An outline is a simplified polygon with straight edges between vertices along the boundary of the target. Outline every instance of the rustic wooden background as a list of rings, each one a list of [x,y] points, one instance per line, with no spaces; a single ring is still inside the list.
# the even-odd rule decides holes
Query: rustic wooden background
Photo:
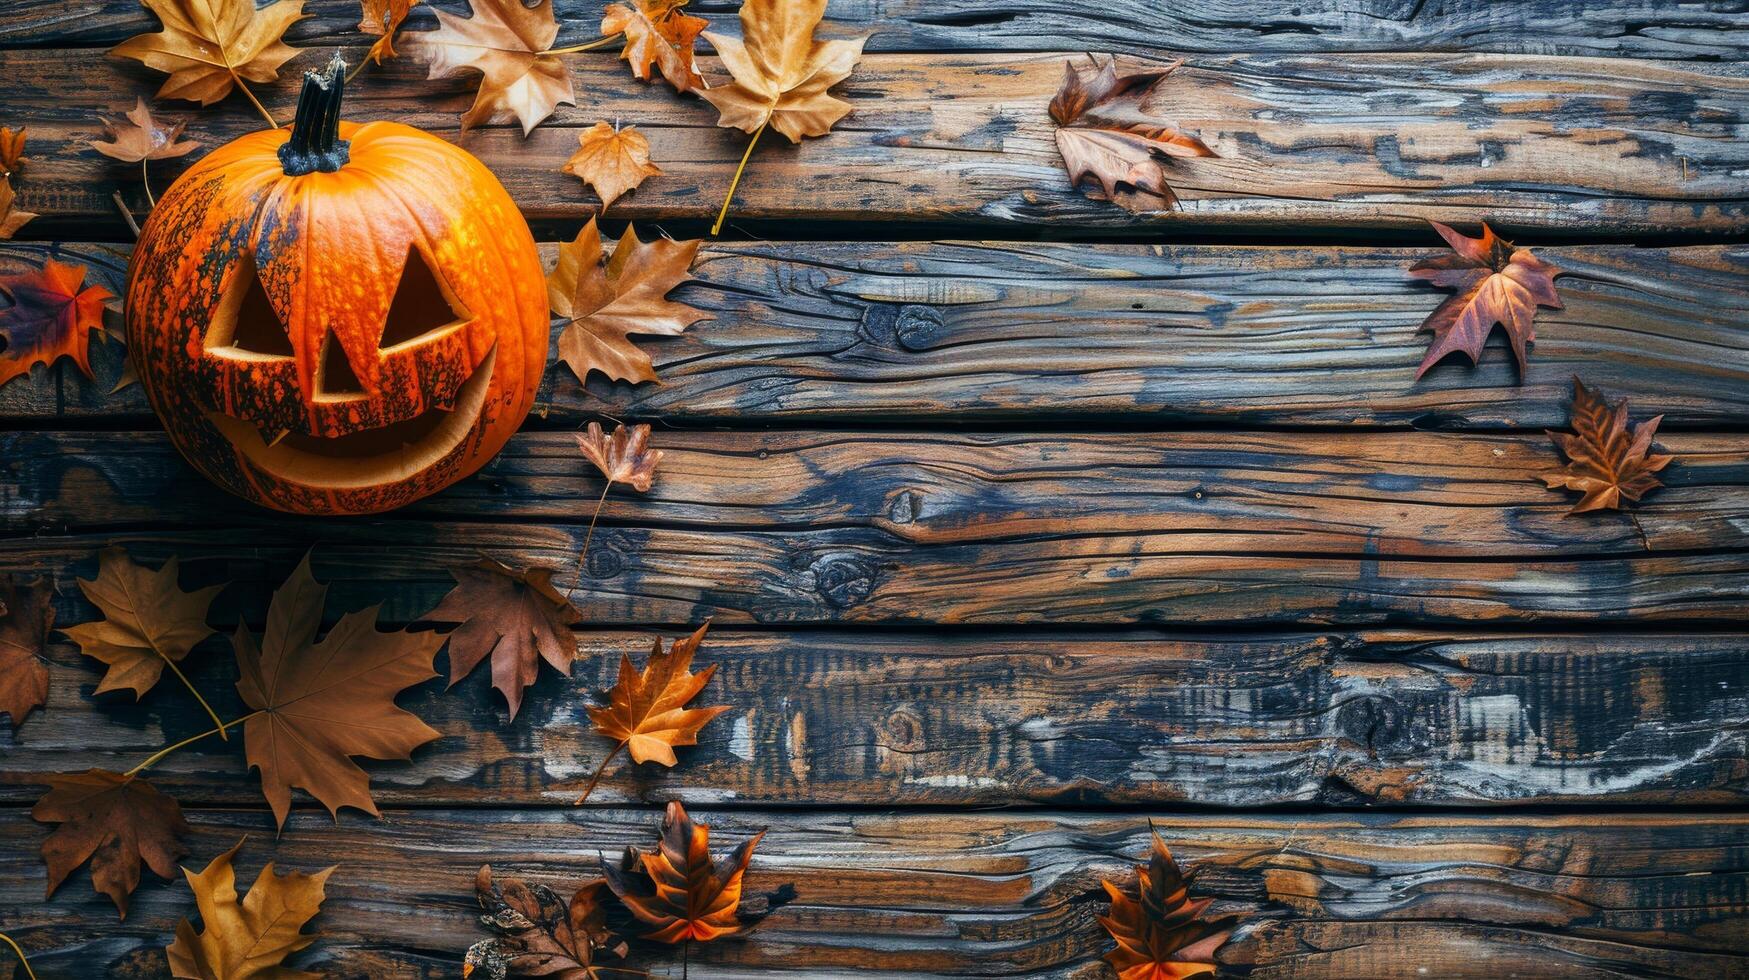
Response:
[[[175,458],[136,388],[113,394],[121,351],[104,344],[92,384],[64,365],[0,388],[0,569],[54,576],[63,625],[96,618],[72,583],[112,541],[150,562],[180,553],[187,586],[233,579],[215,618],[259,624],[269,590],[311,544],[335,614],[379,601],[401,622],[428,610],[449,585],[443,567],[476,554],[567,567],[598,488],[567,434],[599,415],[654,422],[668,460],[649,495],[611,494],[580,599],[590,622],[572,681],[545,672],[513,726],[481,673],[447,694],[433,681],[401,699],[445,733],[407,765],[370,765],[384,820],[300,806],[278,840],[236,747],[208,742],[168,759],[153,776],[189,807],[195,867],[247,832],[241,871],[340,863],[307,965],[335,976],[448,977],[477,937],[470,878],[481,861],[562,886],[591,873],[599,854],[648,838],[662,800],[683,799],[728,842],[770,826],[749,880],[755,890],[794,881],[800,897],[749,937],[694,951],[698,977],[1106,976],[1098,878],[1125,872],[1155,820],[1243,929],[1219,954],[1223,970],[1269,977],[1749,976],[1749,67],[1749,3],[1354,0],[833,0],[830,33],[875,35],[844,92],[857,111],[827,139],[759,148],[723,242],[708,246],[681,298],[718,318],[650,348],[667,383],[631,388],[549,370],[537,417],[481,476],[409,510],[362,521],[289,520],[225,499]],[[188,889],[146,876],[124,924],[80,871],[46,903],[31,804],[42,772],[125,766],[205,724],[183,691],[96,700],[92,664],[58,643],[49,707],[0,742],[0,926],[31,950],[42,977],[155,976]],[[156,24],[131,0],[9,0],[0,7],[0,120],[32,130],[19,205],[44,215],[0,255],[9,272],[58,255],[119,292],[129,247],[110,192],[144,210],[136,174],[87,144],[159,78],[103,49]],[[581,127],[617,118],[645,130],[665,171],[614,213],[695,237],[718,203],[746,137],[717,129],[711,108],[632,81],[610,52],[571,56],[580,99],[526,139],[501,126],[460,139],[500,174],[544,239],[571,235],[598,203],[559,169]],[[1167,108],[1223,156],[1173,165],[1183,210],[1141,217],[1085,198],[1064,180],[1045,111],[1067,58],[1089,51],[1191,59],[1162,95]],[[1420,322],[1442,297],[1403,272],[1441,247],[1422,219],[1495,224],[1567,271],[1522,380],[1498,341],[1478,369],[1450,360],[1416,383]],[[618,768],[584,810],[566,804],[607,748],[581,711],[622,652],[710,617],[711,700],[736,706],[674,770]],[[1571,498],[1540,486],[1574,373],[1663,423],[1667,486],[1634,511],[1562,518]],[[472,89],[402,61],[364,74],[349,94],[352,118],[394,116],[453,138]],[[356,2],[313,0],[289,39],[309,49],[262,98],[289,107],[297,75],[339,45],[360,56]],[[213,109],[161,104],[209,148],[258,124],[236,97]],[[230,656],[216,639],[196,658],[195,681],[234,714]],[[564,41],[595,36],[596,1],[559,0]],[[733,30],[733,2],[701,0],[702,12]]]

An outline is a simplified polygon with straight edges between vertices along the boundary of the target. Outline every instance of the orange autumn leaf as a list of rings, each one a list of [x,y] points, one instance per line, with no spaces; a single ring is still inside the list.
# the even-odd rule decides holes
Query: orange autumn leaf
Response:
[[[1122,888],[1106,879],[1101,882],[1111,901],[1109,914],[1098,919],[1118,945],[1105,956],[1121,980],[1172,980],[1216,974],[1212,956],[1232,931],[1200,917],[1213,899],[1188,899],[1189,876],[1183,874],[1156,832],[1148,865],[1136,866],[1136,883]]]
[[[43,660],[48,634],[52,627],[55,613],[52,604],[53,590],[42,580],[21,583],[8,573],[0,576],[0,714],[8,715],[14,728],[21,724],[32,710],[44,704],[48,693],[49,672]]]
[[[1163,162],[1168,159],[1217,156],[1198,138],[1180,131],[1176,123],[1153,115],[1145,107],[1151,94],[1183,63],[1177,60],[1162,67],[1119,74],[1114,56],[1102,63],[1090,57],[1092,64],[1083,68],[1066,61],[1065,78],[1048,111],[1058,126],[1055,137],[1072,185],[1079,186],[1090,177],[1099,185],[1099,196],[1132,210],[1163,210],[1176,206],[1177,198],[1167,181]]]
[[[184,155],[197,148],[199,144],[193,141],[178,141],[185,127],[186,122],[178,122],[172,125],[162,125],[155,120],[144,98],[138,98],[134,109],[126,114],[126,122],[119,123],[106,117],[98,116],[108,131],[109,141],[93,140],[92,147],[107,156],[124,162],[137,163],[143,161],[172,158]]]
[[[606,6],[600,28],[603,36],[625,35],[621,58],[629,63],[634,77],[649,82],[653,66],[680,93],[699,89],[704,83],[695,66],[695,41],[709,23],[706,19],[685,14],[680,10],[688,0],[634,0],[634,4],[612,3]]]
[[[558,260],[547,281],[550,309],[567,320],[558,342],[559,356],[582,382],[597,369],[612,379],[637,382],[657,380],[651,358],[628,339],[632,335],[676,335],[710,314],[665,298],[670,291],[691,279],[688,273],[701,241],[678,242],[665,237],[641,243],[630,226],[609,257],[605,257],[596,223],[593,217],[574,241],[560,245]]]
[[[654,450],[647,447],[652,427],[647,424],[617,427],[611,436],[606,436],[599,423],[590,422],[585,433],[577,435],[578,448],[597,468],[610,484],[617,482],[628,485],[640,493],[647,492],[653,481],[654,473],[664,454],[661,450]]]
[[[242,844],[241,840],[197,874],[184,869],[203,924],[198,934],[187,917],[178,922],[174,941],[166,951],[173,976],[195,980],[317,980],[321,974],[284,967],[284,958],[309,946],[318,937],[301,930],[318,913],[325,898],[325,882],[336,866],[311,874],[293,871],[280,876],[271,861],[263,867],[246,895],[238,900],[233,862]]]
[[[1435,337],[1417,371],[1417,379],[1450,353],[1462,351],[1476,364],[1496,322],[1506,331],[1522,376],[1527,364],[1527,345],[1535,340],[1533,320],[1537,307],[1563,308],[1553,281],[1562,271],[1496,235],[1484,221],[1480,238],[1473,239],[1439,222],[1429,222],[1454,252],[1416,263],[1408,274],[1454,292],[1423,323],[1419,331],[1433,333]]]
[[[7,177],[0,176],[0,241],[9,240],[29,222],[40,215],[36,213],[22,210],[16,207],[16,196]]]
[[[551,585],[553,570],[545,568],[515,570],[488,557],[473,564],[449,569],[457,584],[422,621],[461,624],[448,634],[451,687],[474,670],[480,662],[490,656],[492,683],[505,697],[512,721],[518,712],[525,689],[537,679],[541,659],[567,677],[576,651],[576,637],[570,626],[582,617],[576,608]]]
[[[693,657],[708,628],[708,622],[688,637],[674,642],[665,654],[659,638],[654,641],[652,652],[642,671],[634,667],[629,656],[622,654],[617,682],[610,692],[607,707],[586,709],[598,732],[626,747],[635,763],[654,762],[670,767],[677,764],[674,747],[697,744],[697,735],[704,725],[731,708],[726,705],[687,709],[686,704],[699,695],[717,670],[714,664],[695,674],[689,670]]]
[[[366,55],[367,59],[379,64],[398,55],[393,45],[396,33],[418,0],[361,0],[361,17],[358,27],[362,32],[378,37]]]
[[[817,41],[814,36],[826,8],[826,0],[744,0],[738,12],[743,35],[739,38],[706,31],[702,36],[713,45],[734,81],[698,91],[719,111],[719,126],[755,133],[768,124],[794,142],[825,134],[852,109],[850,104],[827,93],[830,88],[848,77],[861,56],[866,39]]]
[[[351,757],[406,761],[414,749],[438,737],[439,733],[394,702],[400,691],[437,675],[432,663],[445,638],[432,632],[379,632],[375,627],[379,606],[342,616],[320,641],[316,641],[327,589],[312,577],[307,554],[270,603],[265,631],[259,645],[246,626],[240,623],[233,639],[240,675],[236,688],[254,713],[243,722],[248,764],[260,771],[263,792],[281,828],[287,820],[291,788],[302,787],[336,815],[344,805],[379,815],[369,792],[369,778]]]
[[[157,93],[157,97],[182,99],[208,105],[223,99],[237,84],[247,92],[247,82],[267,83],[278,79],[278,69],[298,52],[280,40],[287,29],[302,17],[303,0],[280,0],[258,10],[253,0],[140,0],[159,19],[163,28],[159,33],[138,35],[111,49],[111,55],[138,60],[151,69],[170,74]]]
[[[1663,485],[1654,474],[1670,464],[1674,456],[1650,453],[1651,445],[1662,415],[1629,425],[1626,398],[1613,406],[1575,378],[1571,422],[1575,434],[1547,433],[1569,461],[1561,472],[1543,477],[1548,489],[1563,488],[1583,493],[1568,515],[1599,509],[1622,509],[1624,500],[1638,502],[1644,494]]]
[[[79,645],[83,653],[109,666],[95,693],[131,689],[137,699],[155,686],[167,665],[180,674],[177,664],[200,642],[215,632],[206,623],[210,606],[223,584],[185,592],[179,586],[179,560],[172,556],[156,572],[132,561],[122,549],[109,547],[99,555],[99,573],[94,580],[77,580],[82,593],[104,614],[104,620],[67,627],[61,631]]]
[[[138,885],[142,861],[161,877],[168,879],[175,874],[177,859],[188,851],[180,840],[191,831],[176,800],[154,789],[144,778],[92,768],[83,774],[53,774],[41,778],[50,788],[33,807],[30,815],[39,822],[60,824],[40,845],[49,883],[44,898],[51,896],[73,870],[90,860],[93,889],[109,896],[124,920],[129,908],[129,897]]]
[[[520,122],[524,137],[562,103],[576,103],[570,72],[560,56],[547,53],[559,32],[550,0],[528,7],[519,0],[469,0],[472,16],[466,19],[436,9],[439,30],[418,35],[417,44],[429,63],[429,78],[437,79],[472,70],[482,76],[475,102],[462,118],[463,131],[478,125],[514,118]]]
[[[116,298],[104,286],[83,286],[87,269],[83,266],[49,259],[41,269],[10,276],[0,276],[0,291],[12,301],[11,307],[0,308],[0,338],[6,341],[0,352],[0,385],[29,372],[33,364],[49,365],[61,357],[69,357],[88,378],[93,377],[89,362],[89,332],[103,330],[103,306]],[[0,182],[0,198],[6,185]],[[0,212],[7,202],[0,199]]]
[[[0,125],[0,179],[7,178],[17,171],[23,159],[23,151],[29,129],[22,127],[16,130]]]
[[[604,210],[622,195],[638,187],[646,177],[660,175],[662,170],[650,162],[650,150],[648,140],[631,125],[617,130],[605,122],[599,122],[579,135],[579,149],[573,153],[561,170],[577,177],[589,185],[601,199]]]
[[[694,823],[678,801],[668,803],[657,849],[640,853],[628,850],[619,866],[604,862],[603,870],[609,887],[638,920],[652,927],[644,938],[674,945],[688,940],[709,941],[740,932],[752,923],[741,914],[742,879],[764,830],[739,845],[724,862],[716,863],[709,852],[709,826]]]

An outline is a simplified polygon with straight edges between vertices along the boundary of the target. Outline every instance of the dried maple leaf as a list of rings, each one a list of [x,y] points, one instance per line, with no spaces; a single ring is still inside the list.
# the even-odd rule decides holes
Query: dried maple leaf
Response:
[[[244,723],[247,760],[261,772],[262,788],[280,827],[284,827],[293,786],[305,789],[337,816],[339,807],[349,806],[379,815],[370,795],[368,775],[352,761],[353,755],[383,760],[409,758],[412,751],[440,734],[394,702],[400,691],[437,675],[431,666],[444,637],[430,632],[380,632],[374,628],[379,606],[344,615],[319,642],[315,640],[327,589],[312,578],[308,554],[273,597],[260,647],[245,625],[240,624],[233,641],[241,675],[236,687],[253,712]]]
[[[451,686],[471,672],[490,654],[493,685],[505,696],[512,720],[516,717],[525,688],[536,680],[541,658],[567,677],[576,651],[576,638],[569,626],[582,616],[551,584],[553,569],[533,568],[518,571],[487,557],[474,564],[449,569],[457,584],[422,621],[461,624],[448,635]]]
[[[1673,461],[1673,456],[1648,453],[1662,415],[1629,425],[1626,398],[1613,406],[1575,378],[1571,422],[1576,434],[1547,433],[1569,461],[1561,472],[1543,477],[1547,487],[1580,491],[1583,495],[1568,515],[1599,509],[1621,509],[1623,499],[1638,502],[1644,494],[1663,485],[1654,474]]]
[[[631,486],[639,492],[647,492],[651,485],[655,470],[664,455],[662,451],[647,448],[651,427],[647,424],[617,427],[611,437],[606,436],[598,423],[590,422],[585,434],[577,434],[578,448],[601,472],[610,485],[617,482]]]
[[[525,136],[562,103],[576,104],[570,73],[559,56],[549,52],[558,31],[550,0],[543,0],[534,7],[525,7],[520,0],[469,0],[473,16],[467,20],[437,9],[439,29],[419,36],[417,43],[429,62],[429,79],[447,77],[465,70],[477,71],[482,77],[475,102],[462,118],[462,129],[515,117],[520,122]]]
[[[490,865],[481,867],[475,879],[476,896],[483,911],[479,922],[500,936],[474,944],[463,959],[464,978],[479,970],[495,980],[507,977],[556,977],[565,980],[599,977],[602,972],[631,973],[623,970],[599,971],[593,965],[597,954],[605,951],[623,957],[627,945],[614,937],[606,922],[605,881],[594,881],[582,885],[567,904],[549,887],[512,878],[504,879],[501,885],[493,881]]]
[[[1217,923],[1199,918],[1213,899],[1189,900],[1187,892],[1190,876],[1183,874],[1156,832],[1148,865],[1136,866],[1137,882],[1126,888],[1101,880],[1111,902],[1110,914],[1099,919],[1118,946],[1104,956],[1122,980],[1163,980],[1214,975],[1213,954],[1232,932]]]
[[[591,370],[599,370],[613,380],[650,381],[657,379],[650,357],[629,340],[630,335],[676,335],[710,314],[664,298],[669,292],[691,278],[688,273],[701,241],[678,242],[664,237],[643,244],[630,226],[606,259],[593,217],[573,241],[560,246],[558,261],[547,281],[551,311],[568,321],[559,338],[559,356],[583,382]]]
[[[694,823],[678,801],[668,803],[657,850],[640,853],[628,850],[618,867],[604,861],[603,870],[609,887],[637,919],[653,927],[644,937],[673,945],[687,940],[708,941],[740,932],[751,925],[754,917],[741,914],[742,878],[749,865],[754,848],[764,835],[763,830],[738,846],[721,865],[713,861],[709,851],[709,826]]]
[[[650,162],[650,153],[648,140],[631,125],[617,130],[605,122],[599,122],[579,135],[579,149],[573,153],[561,170],[577,177],[592,187],[601,198],[603,210],[620,196],[638,187],[646,177],[661,175],[662,170]]]
[[[358,27],[362,32],[379,37],[366,54],[367,59],[379,64],[398,55],[393,46],[394,36],[418,0],[361,0],[361,18]]]
[[[90,859],[93,889],[110,897],[125,920],[131,893],[138,885],[142,860],[159,876],[168,879],[174,875],[177,861],[186,851],[180,840],[190,831],[177,801],[153,788],[144,778],[93,768],[82,774],[54,774],[42,778],[50,788],[33,807],[30,815],[39,822],[60,824],[40,846],[49,879],[44,898],[51,896],[72,871]]]
[[[604,37],[623,33],[625,42],[620,57],[629,63],[634,77],[649,82],[653,66],[680,93],[701,89],[704,83],[695,66],[695,40],[709,23],[706,19],[683,14],[680,9],[688,0],[635,0],[635,5],[612,3],[605,8],[600,29]]]
[[[111,50],[112,55],[138,60],[150,68],[169,74],[156,97],[182,99],[208,105],[223,99],[236,84],[255,102],[245,83],[276,81],[279,68],[298,52],[280,40],[287,29],[302,17],[303,0],[280,0],[258,10],[253,0],[140,0],[161,22],[163,31],[131,38]]]
[[[1526,345],[1535,340],[1533,320],[1538,305],[1562,309],[1553,281],[1562,270],[1496,236],[1485,222],[1482,236],[1474,240],[1439,222],[1429,222],[1455,253],[1419,262],[1410,268],[1409,275],[1455,291],[1423,323],[1420,330],[1436,335],[1417,371],[1417,379],[1452,351],[1462,351],[1476,364],[1496,322],[1506,331],[1522,375],[1527,363]]]
[[[9,240],[30,221],[40,215],[15,208],[15,194],[7,177],[0,176],[0,241]],[[4,359],[0,357],[0,365],[4,365]]]
[[[99,555],[99,573],[94,580],[77,580],[82,592],[106,617],[102,621],[71,626],[62,630],[85,654],[110,666],[95,691],[133,690],[137,698],[155,686],[167,665],[187,684],[177,665],[197,644],[215,632],[206,623],[210,603],[225,586],[219,585],[186,592],[179,588],[179,560],[172,556],[157,572],[134,562],[120,548],[107,548]]]
[[[325,882],[336,866],[311,874],[294,871],[276,875],[272,861],[264,866],[246,895],[239,901],[235,884],[234,858],[243,844],[241,840],[197,874],[184,869],[204,927],[198,935],[187,917],[177,923],[175,942],[166,950],[173,976],[190,980],[305,980],[316,980],[320,974],[283,967],[284,958],[309,946],[317,937],[301,930],[318,912],[325,897]]]
[[[15,729],[31,712],[46,701],[49,683],[49,671],[41,658],[53,620],[52,591],[42,580],[20,583],[10,575],[0,575],[0,713],[8,714]]]
[[[589,715],[599,733],[623,744],[637,764],[653,761],[672,768],[677,763],[673,747],[697,744],[697,735],[704,725],[731,707],[726,705],[697,708],[684,707],[706,687],[717,667],[713,664],[695,674],[688,671],[693,657],[708,628],[708,622],[686,638],[674,641],[664,654],[660,638],[654,639],[652,652],[642,671],[634,667],[629,656],[622,654],[618,677],[605,708],[588,708]]]
[[[92,148],[114,159],[132,163],[182,156],[197,148],[199,144],[193,141],[177,142],[187,123],[179,122],[169,126],[159,124],[153,117],[145,100],[138,97],[135,108],[126,114],[127,123],[119,123],[106,117],[98,116],[108,130],[109,141],[92,141]]]
[[[860,58],[866,39],[819,41],[813,37],[825,10],[826,0],[745,0],[740,8],[741,39],[707,31],[702,35],[714,46],[734,80],[730,84],[698,90],[720,112],[719,126],[755,133],[769,124],[797,144],[805,137],[823,135],[852,108],[849,103],[829,95],[827,90],[848,76]]]
[[[1098,183],[1103,198],[1137,211],[1170,209],[1178,200],[1167,182],[1163,161],[1172,158],[1213,157],[1217,155],[1197,137],[1181,132],[1176,123],[1151,114],[1143,108],[1154,91],[1182,62],[1177,60],[1160,68],[1118,74],[1115,56],[1102,63],[1090,57],[1091,65],[1078,69],[1073,62],[1065,62],[1065,80],[1048,108],[1057,125],[1056,142],[1073,186],[1080,186],[1089,176]]]
[[[87,269],[82,265],[63,263],[49,259],[41,269],[0,278],[0,292],[9,296],[14,305],[0,309],[0,338],[6,342],[0,349],[0,384],[27,373],[35,363],[49,365],[62,356],[70,357],[88,378],[93,377],[89,362],[89,332],[103,330],[103,308],[116,297],[101,286],[82,287]],[[0,199],[0,211],[4,211],[4,201]]]
[[[15,131],[9,127],[0,126],[0,178],[9,178],[19,167],[23,159],[23,151],[28,132],[27,128],[21,128]]]

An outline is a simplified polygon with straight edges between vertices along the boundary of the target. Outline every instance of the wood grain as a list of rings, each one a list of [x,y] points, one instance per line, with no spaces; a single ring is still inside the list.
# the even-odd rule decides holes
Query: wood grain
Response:
[[[1405,249],[939,243],[840,243],[715,244],[701,254],[692,283],[672,295],[714,314],[681,337],[644,340],[665,383],[633,387],[594,377],[586,389],[561,365],[549,369],[532,426],[576,427],[598,413],[708,424],[916,419],[1000,421],[1125,419],[1123,424],[1328,425],[1445,427],[1565,427],[1573,374],[1612,398],[1629,397],[1635,416],[1665,415],[1664,429],[1741,424],[1749,415],[1749,246],[1540,248],[1537,252],[1569,273],[1556,281],[1566,309],[1540,311],[1529,373],[1521,379],[1498,335],[1478,368],[1450,358],[1418,383],[1413,377],[1429,336],[1415,332],[1444,294],[1406,278],[1408,266],[1443,249],[1430,235],[1427,247]],[[0,419],[38,428],[66,418],[85,424],[154,425],[138,387],[111,394],[123,366],[120,346],[94,343],[95,382],[64,365],[0,387]],[[0,243],[0,274],[21,272],[51,258],[88,264],[92,278],[121,293],[128,251],[124,246]]]
[[[1198,804],[1204,806],[1740,804],[1749,796],[1749,634],[1478,635],[1401,631],[1240,636],[1050,633],[751,632],[720,628],[709,634],[698,659],[720,669],[698,703],[732,705],[676,767],[615,765],[592,798],[598,803],[697,803],[934,806]],[[570,679],[545,669],[513,725],[482,670],[449,692],[436,680],[398,699],[444,735],[407,764],[366,764],[380,805],[533,806],[570,803],[613,745],[594,733],[583,709],[612,684],[622,652],[643,660],[650,633],[585,630]],[[65,643],[52,649],[51,701],[9,739],[0,726],[0,804],[34,802],[43,774],[101,768],[124,771],[161,747],[204,731],[205,715],[171,677],[137,705],[130,696],[92,697],[99,664]],[[258,779],[244,764],[241,746],[209,739],[169,756],[152,770],[153,783],[189,805],[260,806]],[[222,637],[208,642],[187,664],[192,680],[225,718],[242,715],[231,654]]]
[[[1594,814],[1568,817],[1234,816],[1155,813],[1177,856],[1202,867],[1195,889],[1218,899],[1213,911],[1247,914],[1247,925],[1217,956],[1223,964],[1264,977],[1401,976],[1477,977],[1639,975],[1735,977],[1748,973],[1745,892],[1749,823],[1739,816]],[[697,808],[721,847],[768,827],[746,881],[754,893],[793,883],[799,896],[745,939],[694,946],[690,965],[705,977],[1016,976],[1056,978],[1099,976],[1107,942],[1094,917],[1105,910],[1099,879],[1127,874],[1148,840],[1145,815],[1076,813],[893,815],[876,812],[713,811]],[[465,946],[485,936],[474,924],[473,875],[480,864],[567,888],[593,876],[601,854],[654,841],[655,811],[390,810],[383,825],[298,811],[277,841],[265,813],[192,811],[195,866],[246,835],[238,876],[248,882],[268,858],[281,869],[312,870],[338,862],[317,927],[326,935],[302,960],[332,977],[414,978],[452,976]],[[49,902],[40,902],[42,873],[34,851],[44,832],[16,809],[0,813],[0,925],[34,955],[45,976],[161,976],[163,943],[192,904],[182,886],[144,882],[124,923],[78,872]],[[672,950],[649,950],[655,963],[673,964]]]
[[[1287,235],[1389,229],[1422,231],[1426,218],[1467,223],[1487,217],[1507,233],[1558,231],[1567,235],[1740,234],[1749,229],[1749,145],[1739,135],[1749,116],[1749,72],[1741,64],[1505,55],[1385,54],[1271,54],[1199,56],[1153,96],[1157,109],[1215,148],[1220,158],[1173,162],[1172,182],[1184,204],[1175,212],[1138,214],[1085,196],[1067,184],[1046,110],[1070,54],[869,54],[841,89],[856,111],[825,139],[762,146],[739,189],[735,213],[739,218],[879,223],[1101,230],[1147,235],[1189,230]],[[574,223],[597,211],[596,200],[559,168],[575,149],[579,131],[603,119],[636,122],[665,173],[613,208],[620,218],[705,220],[713,216],[747,137],[718,129],[713,109],[699,101],[653,96],[610,55],[575,60],[577,102],[525,139],[517,127],[482,128],[459,140],[500,176],[529,219]],[[119,184],[139,196],[134,175],[88,148],[102,131],[95,113],[118,113],[159,82],[143,68],[64,49],[0,50],[0,77],[10,80],[9,112],[31,128],[37,151],[17,188],[20,207],[46,215],[30,230],[41,236],[66,227],[121,229],[109,192]],[[349,90],[350,119],[390,118],[450,136],[473,96],[467,80],[427,82],[422,66],[401,58]],[[200,114],[200,136],[209,148],[261,125],[245,101],[234,99]],[[307,56],[258,94],[270,106],[288,112],[298,70],[315,64]],[[159,171],[165,177],[190,161],[186,157]]]

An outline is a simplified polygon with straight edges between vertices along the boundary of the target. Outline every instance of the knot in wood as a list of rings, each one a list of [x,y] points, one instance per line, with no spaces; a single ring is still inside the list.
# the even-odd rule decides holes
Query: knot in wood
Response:
[[[874,590],[878,576],[878,569],[874,562],[857,555],[826,555],[814,561],[809,568],[816,592],[831,606],[839,609],[848,608],[867,598]]]
[[[624,555],[626,543],[618,533],[605,533],[598,528],[589,551],[584,560],[584,575],[592,579],[605,579],[612,578],[620,574],[624,567]]]
[[[909,351],[925,351],[936,345],[946,332],[944,318],[938,310],[929,306],[908,304],[900,308],[895,322],[894,331],[895,338],[900,345]]]

